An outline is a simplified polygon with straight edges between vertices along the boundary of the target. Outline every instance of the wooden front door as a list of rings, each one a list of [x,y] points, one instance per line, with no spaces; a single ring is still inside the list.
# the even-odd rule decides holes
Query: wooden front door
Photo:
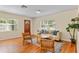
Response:
[[[24,33],[26,33],[30,35],[31,34],[30,31],[30,20],[24,20]]]

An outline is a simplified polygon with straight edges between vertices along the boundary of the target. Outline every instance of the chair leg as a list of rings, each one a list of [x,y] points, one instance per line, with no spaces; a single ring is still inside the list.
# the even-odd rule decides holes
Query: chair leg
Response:
[[[23,40],[23,46],[25,44],[25,40]]]

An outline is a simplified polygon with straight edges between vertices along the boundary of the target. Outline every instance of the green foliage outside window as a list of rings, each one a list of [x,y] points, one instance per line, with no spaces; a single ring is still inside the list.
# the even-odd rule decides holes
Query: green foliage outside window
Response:
[[[0,20],[0,23],[6,23],[6,21],[4,20]]]
[[[15,21],[13,20],[8,20],[8,23],[11,24],[15,24]]]

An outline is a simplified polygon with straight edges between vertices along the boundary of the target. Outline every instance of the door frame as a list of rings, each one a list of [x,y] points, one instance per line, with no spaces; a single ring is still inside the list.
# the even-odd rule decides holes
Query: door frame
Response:
[[[29,32],[30,30],[29,34],[31,34],[31,21],[29,20],[24,20],[24,34],[25,32],[25,21],[29,21],[30,22],[29,27],[30,25],[29,29],[30,28]]]

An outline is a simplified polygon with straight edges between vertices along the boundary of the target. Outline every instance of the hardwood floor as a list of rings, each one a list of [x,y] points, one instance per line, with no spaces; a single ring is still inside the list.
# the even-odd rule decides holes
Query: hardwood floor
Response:
[[[75,53],[76,52],[76,48],[75,44],[71,44],[70,42],[66,42],[62,47],[61,49],[61,53]]]
[[[8,53],[6,52],[13,53],[18,53],[16,52],[21,53],[37,53],[38,52],[39,54],[40,50],[40,47],[36,46],[37,45],[28,44],[23,46],[23,43],[22,38],[14,38],[16,39],[3,40],[0,41],[0,53]]]
[[[40,53],[41,52],[41,48],[39,46],[35,45],[29,43],[23,46],[23,43],[22,38],[14,38],[16,39],[3,40],[0,41],[0,53]],[[61,51],[63,53],[74,53],[75,51],[75,45],[71,45],[71,43],[67,42],[69,43],[66,43],[62,46]]]

